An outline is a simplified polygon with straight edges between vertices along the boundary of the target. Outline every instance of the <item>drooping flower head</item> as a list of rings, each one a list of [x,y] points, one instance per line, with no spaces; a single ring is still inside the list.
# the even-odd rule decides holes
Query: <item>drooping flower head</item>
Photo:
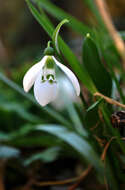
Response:
[[[78,81],[76,77],[72,71],[68,68],[62,64],[53,56],[54,52],[53,48],[50,47],[50,42],[44,52],[45,55],[40,62],[39,62],[30,68],[25,75],[23,81],[23,87],[25,91],[27,93],[34,84],[34,95],[37,101],[41,106],[45,106],[56,98],[58,94],[58,81],[56,78],[55,66],[57,65],[67,76],[71,82],[76,92],[77,96],[79,96],[80,92],[80,86]]]

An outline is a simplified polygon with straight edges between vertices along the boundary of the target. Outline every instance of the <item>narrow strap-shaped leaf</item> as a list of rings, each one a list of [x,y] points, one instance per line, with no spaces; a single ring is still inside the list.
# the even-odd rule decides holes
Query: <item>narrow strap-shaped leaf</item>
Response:
[[[0,159],[2,160],[3,159],[7,159],[17,157],[20,155],[20,151],[18,149],[4,145],[0,145]]]
[[[111,94],[112,88],[112,79],[109,73],[104,66],[101,61],[97,47],[94,41],[90,36],[89,34],[88,34],[84,41],[83,46],[83,65],[86,69],[93,80],[94,83],[97,89],[102,93],[108,96],[112,95]]]
[[[80,136],[73,132],[68,130],[62,126],[56,125],[39,125],[34,128],[37,130],[44,131],[56,136],[61,139],[65,142],[69,144],[71,146],[78,152],[94,166],[99,172],[103,173],[103,167],[101,162],[96,153],[90,145],[85,139],[80,137]]]
[[[53,16],[57,18],[59,20],[67,19],[71,22],[69,22],[69,26],[75,31],[82,35],[84,35],[88,32],[90,32],[91,34],[92,30],[90,28],[78,20],[74,17],[67,13],[63,10],[52,3],[50,1],[46,0],[33,0],[34,3],[39,3],[40,6]]]
[[[5,111],[13,113],[11,112],[13,112],[17,114],[22,118],[31,122],[36,123],[40,123],[44,121],[43,118],[41,118],[27,111],[22,105],[17,102],[9,102],[4,101],[0,102],[0,110],[4,110]]]
[[[27,166],[31,164],[32,162],[36,161],[41,160],[46,163],[47,163],[57,160],[55,159],[59,156],[60,148],[58,147],[53,147],[49,148],[46,150],[39,153],[34,154],[28,158],[24,161],[24,165]]]
[[[99,106],[100,102],[101,103],[103,99],[101,97],[100,99],[93,103],[87,110],[87,112],[88,112],[94,109]]]
[[[96,6],[95,1],[91,0],[82,0],[83,2],[83,4],[87,4],[87,5],[92,12],[98,22],[99,25],[96,27],[102,27],[100,28],[104,30],[105,29],[104,24],[100,15]]]

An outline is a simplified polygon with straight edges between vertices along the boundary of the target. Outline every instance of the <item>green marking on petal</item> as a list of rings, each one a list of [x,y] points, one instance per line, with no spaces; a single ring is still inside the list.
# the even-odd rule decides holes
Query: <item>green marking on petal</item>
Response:
[[[41,81],[42,83],[46,81],[44,78],[44,76],[42,74]]]
[[[51,76],[54,81],[54,77],[55,78],[53,74],[49,74],[45,77],[49,80],[49,79]]]
[[[55,62],[54,61],[52,57],[50,55],[47,59],[45,65],[46,63],[46,68],[50,69],[54,69]]]
[[[44,80],[44,76],[41,77],[42,81]]]
[[[53,80],[49,80],[49,83],[52,84],[55,82]]]

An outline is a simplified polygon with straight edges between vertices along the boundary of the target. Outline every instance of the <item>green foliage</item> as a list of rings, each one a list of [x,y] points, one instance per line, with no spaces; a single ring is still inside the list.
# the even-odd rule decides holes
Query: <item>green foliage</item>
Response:
[[[0,148],[0,159],[7,159],[17,157],[19,156],[20,152],[18,149],[7,146],[1,145]]]
[[[35,128],[39,130],[45,131],[54,135],[55,135],[60,138],[66,142],[70,145],[83,156],[94,165],[96,169],[100,171],[102,170],[102,166],[100,161],[96,154],[93,150],[89,143],[84,139],[83,139],[79,136],[73,132],[68,130],[62,126],[53,126],[49,125],[51,126],[39,126]]]
[[[67,63],[79,79],[81,87],[81,95],[79,99],[75,101],[66,96],[64,97],[60,96],[60,101],[65,98],[64,105],[58,110],[57,106],[49,105],[43,108],[38,104],[31,93],[26,94],[20,86],[22,82],[22,73],[26,70],[24,68],[25,62],[21,67],[21,74],[14,70],[10,79],[6,76],[8,72],[4,73],[0,72],[0,113],[1,117],[0,144],[0,159],[2,160],[6,159],[12,168],[14,168],[13,163],[15,160],[20,163],[21,167],[32,168],[36,163],[51,164],[61,158],[68,159],[66,158],[74,159],[81,163],[84,167],[91,165],[95,169],[92,175],[97,183],[103,184],[108,183],[109,189],[117,190],[121,188],[120,184],[124,183],[125,174],[123,170],[123,163],[125,159],[125,151],[123,139],[124,134],[120,134],[119,130],[112,127],[111,120],[111,114],[121,109],[107,104],[103,98],[97,98],[95,101],[94,93],[98,91],[103,94],[111,98],[119,99],[119,101],[125,102],[124,92],[124,85],[125,79],[119,55],[110,37],[106,31],[106,28],[100,16],[94,1],[89,0],[85,0],[85,2],[93,13],[97,21],[97,26],[95,27],[88,26],[56,5],[51,0],[26,0],[26,3],[33,16],[39,24],[45,31],[52,41],[55,49],[55,55],[63,65]],[[59,33],[60,29],[64,23],[68,23],[65,25],[81,36],[83,40],[83,45],[80,51],[81,61],[69,46],[62,38]],[[46,12],[61,22],[55,27],[50,18]],[[119,33],[124,40],[125,38],[125,31],[119,32]],[[105,160],[101,162],[102,154],[105,150]],[[110,142],[109,146],[106,150],[107,143]],[[17,166],[17,170],[21,173],[19,167]],[[114,71],[117,67],[117,73]],[[12,77],[21,75],[21,77]],[[118,92],[121,97],[117,96]],[[86,89],[82,89],[84,85]]]
[[[46,11],[56,18],[61,21],[64,19],[68,19],[70,22],[69,21],[69,26],[74,30],[82,35],[84,35],[88,32],[91,32],[91,29],[87,26],[78,20],[74,17],[67,13],[63,10],[52,3],[48,0],[34,0],[32,1],[36,3],[36,4],[38,3],[40,7],[44,8]]]
[[[81,66],[77,58],[73,53],[66,43],[59,37],[59,46],[61,50],[61,51],[66,59],[69,63],[74,71],[78,76],[79,78],[87,87],[92,93],[96,91],[96,89],[91,79],[86,71],[87,70],[83,70],[82,71]],[[45,14],[40,14],[38,11],[32,4],[29,0],[26,0],[27,3],[31,11],[31,12],[36,19],[45,30],[51,38],[52,38],[52,37],[54,30],[54,29],[51,22],[49,21],[48,23],[48,19],[45,18],[47,17],[43,15]]]
[[[60,148],[58,147],[53,147],[51,148],[50,148],[46,150],[41,153],[37,153],[24,161],[24,165],[26,166],[32,163],[32,162],[40,160],[46,163],[51,162],[56,160],[59,154]]]
[[[102,63],[100,58],[98,50],[95,43],[94,42],[91,38],[89,34],[88,33],[85,39],[84,39],[82,52],[83,56],[83,64],[85,68],[86,69],[93,80],[94,83],[97,89],[102,93],[108,96],[110,96],[112,91],[112,79]]]

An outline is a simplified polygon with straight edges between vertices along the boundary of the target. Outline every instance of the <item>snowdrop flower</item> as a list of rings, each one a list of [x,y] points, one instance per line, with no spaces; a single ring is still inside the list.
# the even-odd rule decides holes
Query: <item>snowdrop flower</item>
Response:
[[[55,109],[60,111],[70,106],[70,104],[74,103],[81,104],[81,100],[77,95],[76,97],[76,93],[72,84],[66,76],[67,75],[65,75],[62,73],[58,71],[58,95],[55,100],[51,102],[51,104]]]
[[[53,48],[49,47],[45,49],[45,55],[40,62],[31,67],[25,75],[23,81],[23,86],[25,93],[26,91],[27,93],[34,84],[34,95],[38,103],[42,106],[44,106],[53,101],[54,101],[58,94],[58,82],[56,78],[55,68],[56,64],[67,76],[71,82],[76,92],[77,96],[79,96],[80,92],[80,86],[78,81],[76,77],[72,71],[68,68],[59,62],[53,55]]]

